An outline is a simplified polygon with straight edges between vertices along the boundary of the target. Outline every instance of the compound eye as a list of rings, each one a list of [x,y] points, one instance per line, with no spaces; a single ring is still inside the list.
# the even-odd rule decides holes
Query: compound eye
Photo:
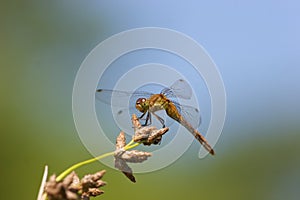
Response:
[[[136,101],[136,105],[140,105],[140,99],[137,99]]]
[[[136,104],[139,105],[145,103],[146,99],[144,98],[139,98],[138,100],[137,98]]]

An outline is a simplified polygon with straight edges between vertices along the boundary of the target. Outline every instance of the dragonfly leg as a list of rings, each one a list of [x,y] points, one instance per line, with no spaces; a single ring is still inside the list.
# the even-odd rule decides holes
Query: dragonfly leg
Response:
[[[148,111],[147,114],[145,122],[143,126],[147,126],[152,124],[152,120],[151,115]],[[149,123],[148,124],[148,122],[149,122]]]
[[[140,119],[141,119],[145,116],[146,112],[145,112],[139,117],[137,118]]]
[[[152,113],[159,121],[163,126],[164,129],[165,127],[165,123],[164,119],[163,119],[156,114],[154,113]]]
[[[140,120],[145,120],[145,123],[141,125],[144,126],[151,125],[152,121],[151,116],[149,112],[148,112],[143,113],[140,117],[137,118]],[[142,119],[145,115],[147,113],[147,115],[145,119]]]

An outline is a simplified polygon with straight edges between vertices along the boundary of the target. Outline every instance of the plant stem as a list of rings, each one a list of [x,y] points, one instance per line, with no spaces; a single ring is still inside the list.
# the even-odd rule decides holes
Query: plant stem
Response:
[[[131,145],[126,145],[124,148],[125,151],[131,149],[140,145],[140,143],[135,143]],[[129,144],[130,144],[130,143],[129,142]]]
[[[84,165],[89,164],[96,161],[104,158],[110,156],[114,155],[115,152],[113,151],[101,155],[97,157],[84,161],[78,163],[73,165],[60,174],[56,179],[57,182],[61,181],[63,178],[74,170]],[[132,139],[124,148],[125,151],[133,148],[139,145],[141,144],[139,143],[134,143],[134,142]],[[132,144],[133,143],[135,144]]]

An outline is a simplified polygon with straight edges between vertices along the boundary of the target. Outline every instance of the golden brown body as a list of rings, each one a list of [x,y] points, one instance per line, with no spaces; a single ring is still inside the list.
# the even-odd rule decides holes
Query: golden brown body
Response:
[[[142,98],[138,99],[136,103],[136,108],[144,114],[142,116],[148,112],[149,112],[155,116],[161,121],[162,119],[159,118],[155,113],[156,111],[161,110],[165,110],[168,116],[175,120],[186,128],[204,147],[210,154],[214,155],[214,151],[203,136],[185,120],[176,107],[173,102],[168,99],[164,94],[154,94],[148,99]]]

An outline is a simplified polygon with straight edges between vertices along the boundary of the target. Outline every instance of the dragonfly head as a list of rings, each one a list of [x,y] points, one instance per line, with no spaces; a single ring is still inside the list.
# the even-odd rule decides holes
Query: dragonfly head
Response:
[[[143,113],[145,113],[148,109],[148,104],[146,98],[141,98],[137,99],[135,107],[136,107],[136,109]]]

